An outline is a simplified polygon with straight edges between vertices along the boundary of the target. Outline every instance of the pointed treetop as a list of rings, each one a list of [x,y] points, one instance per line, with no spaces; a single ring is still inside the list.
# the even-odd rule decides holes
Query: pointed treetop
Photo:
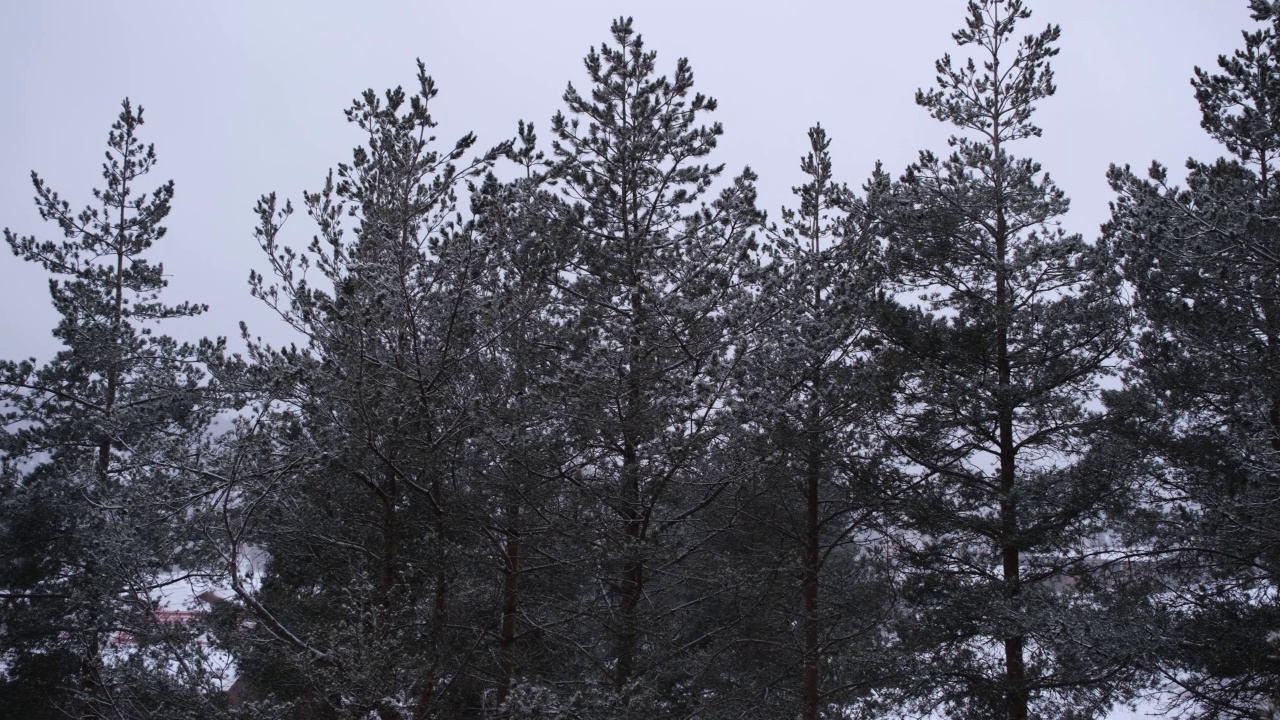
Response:
[[[1232,56],[1220,55],[1217,61],[1222,74],[1212,74],[1198,67],[1191,82],[1202,111],[1202,127],[1241,161],[1259,167],[1263,180],[1264,192],[1273,158],[1280,149],[1280,48],[1276,41],[1280,22],[1280,1],[1253,0],[1251,7],[1253,19],[1272,25],[1252,32],[1243,32],[1244,48],[1236,50]]]
[[[949,53],[936,62],[938,90],[917,90],[916,103],[930,110],[933,117],[979,133],[992,143],[1006,142],[1040,135],[1041,129],[1030,122],[1035,103],[1054,94],[1056,90],[1048,60],[1060,51],[1052,45],[1060,38],[1060,28],[1051,24],[1038,35],[1029,35],[1016,42],[1014,32],[1017,23],[1031,16],[1021,0],[970,0],[966,26],[952,35],[959,46],[975,45],[980,49],[981,67],[971,58],[963,65],[956,68]],[[1011,59],[1005,47],[1017,42]]]
[[[830,149],[831,141],[824,128],[818,123],[808,130],[810,149],[801,159],[800,168],[808,179],[804,184],[792,188],[792,192],[800,201],[799,209],[783,208],[782,216],[785,227],[780,232],[780,238],[797,244],[803,238],[806,251],[815,254],[822,250],[824,240],[834,240],[843,236],[843,227],[854,204],[853,196],[846,184],[834,182]]]
[[[137,130],[144,124],[142,106],[134,107],[126,97],[110,130],[102,173],[106,185],[91,192],[98,206],[87,205],[78,213],[34,172],[30,175],[36,192],[35,200],[42,220],[55,222],[64,236],[61,241],[39,240],[33,236],[20,236],[6,228],[2,234],[14,255],[39,264],[49,272],[64,279],[51,279],[50,289],[58,310],[68,317],[81,315],[89,296],[102,303],[103,315],[124,322],[142,321],[146,322],[200,314],[206,306],[187,303],[167,306],[159,301],[159,294],[168,284],[162,264],[151,264],[143,255],[168,232],[163,223],[170,211],[174,190],[173,180],[162,183],[148,194],[137,187],[136,182],[152,170],[158,159],[153,145],[141,142]],[[63,333],[74,333],[76,321],[67,319],[54,334],[67,340]]]
[[[694,76],[686,58],[679,59],[674,76],[659,75],[656,68],[656,53],[644,50],[640,35],[633,32],[630,18],[614,21],[612,31],[616,45],[606,44],[590,49],[585,63],[591,82],[590,94],[581,93],[570,82],[563,97],[567,109],[552,117],[551,130],[553,136],[550,175],[553,180],[567,181],[566,194],[589,199],[594,219],[605,226],[621,220],[610,204],[619,196],[631,194],[644,200],[630,203],[630,217],[622,221],[646,232],[674,221],[674,209],[696,202],[724,168],[693,162],[712,153],[723,130],[721,124],[700,125],[701,113],[716,110],[716,100],[692,91]]]

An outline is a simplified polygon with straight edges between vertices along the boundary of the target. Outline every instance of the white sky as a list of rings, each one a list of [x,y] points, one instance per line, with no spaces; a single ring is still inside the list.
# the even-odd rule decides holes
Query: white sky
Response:
[[[143,139],[155,143],[160,160],[154,179],[177,181],[168,237],[152,253],[171,276],[169,299],[208,303],[209,315],[168,329],[181,338],[238,334],[237,321],[246,319],[255,333],[280,339],[279,325],[247,293],[248,270],[262,265],[252,236],[254,200],[271,190],[300,204],[302,190],[318,189],[328,168],[347,159],[359,139],[341,113],[362,89],[413,85],[416,57],[422,57],[441,91],[433,109],[443,141],[474,130],[485,147],[514,134],[517,119],[533,120],[544,139],[567,82],[586,86],[581,60],[590,46],[606,41],[611,19],[630,14],[666,74],[683,55],[693,64],[697,90],[718,99],[725,136],[712,160],[726,163],[726,180],[748,164],[760,174],[761,199],[773,219],[801,177],[798,167],[809,125],[819,120],[831,134],[837,175],[859,187],[878,158],[895,178],[922,148],[943,151],[950,129],[913,104],[915,89],[932,87],[935,59],[956,49],[949,35],[964,20],[964,0],[845,0],[841,2],[672,1],[412,2],[39,2],[1,3],[0,94],[5,100],[0,129],[0,226],[50,239],[57,229],[37,218],[28,175],[34,168],[76,208],[86,203],[99,179],[106,135],[125,95],[146,108]],[[1144,168],[1155,158],[1179,170],[1188,156],[1209,159],[1221,153],[1199,128],[1199,114],[1188,82],[1194,66],[1216,67],[1216,57],[1240,46],[1240,30],[1251,26],[1245,0],[1029,0],[1035,14],[1023,34],[1057,22],[1064,32],[1054,64],[1059,91],[1036,116],[1045,138],[1023,142],[1014,152],[1038,159],[1074,202],[1065,226],[1092,239],[1109,212],[1105,170],[1112,161]],[[0,251],[0,358],[46,357],[56,348],[48,332],[55,322],[41,269]],[[285,233],[287,242],[304,246],[312,231],[301,211]]]

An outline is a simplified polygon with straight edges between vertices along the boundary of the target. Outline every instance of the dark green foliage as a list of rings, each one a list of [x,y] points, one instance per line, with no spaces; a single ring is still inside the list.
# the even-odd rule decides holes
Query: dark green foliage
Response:
[[[13,253],[51,273],[50,293],[61,318],[53,334],[65,346],[48,363],[0,361],[0,397],[7,431],[0,436],[3,474],[0,478],[0,608],[10,697],[43,698],[44,705],[87,718],[110,712],[150,712],[165,706],[181,688],[196,693],[208,690],[199,649],[166,645],[153,591],[165,587],[177,566],[195,561],[184,552],[185,531],[167,521],[185,504],[190,482],[164,468],[187,453],[209,419],[192,347],[155,332],[155,323],[197,315],[204,307],[162,303],[163,268],[145,258],[153,243],[163,238],[174,187],[171,181],[146,194],[136,186],[157,162],[154,149],[137,139],[143,113],[126,102],[109,136],[104,189],[93,191],[97,204],[77,213],[33,172],[37,205],[43,218],[56,224],[66,239],[43,241],[4,231]],[[183,666],[173,677],[154,673],[156,658]],[[201,703],[192,701],[187,709],[194,714]],[[158,695],[152,683],[170,687]]]
[[[1280,411],[1280,234],[1274,167],[1280,144],[1280,4],[1256,0],[1244,49],[1193,79],[1206,129],[1232,157],[1191,164],[1182,188],[1157,164],[1145,180],[1113,167],[1114,215],[1098,244],[1060,228],[1069,200],[1035,161],[1011,155],[1012,145],[1042,135],[1033,111],[1052,94],[1058,28],[1018,37],[1030,14],[1022,0],[975,0],[954,39],[972,58],[939,60],[936,89],[917,92],[917,103],[958,130],[945,155],[923,152],[895,183],[879,165],[859,194],[835,179],[830,138],[813,126],[794,202],[772,226],[758,209],[752,171],[728,181],[712,157],[723,131],[684,58],[665,76],[627,18],[586,59],[587,86],[567,88],[544,155],[531,126],[471,160],[474,136],[437,148],[433,83],[420,63],[415,90],[365,91],[345,113],[363,142],[303,203],[317,232],[303,250],[285,242],[292,205],[266,194],[255,208],[270,278],[252,272],[249,288],[295,335],[278,348],[242,332],[248,353],[229,357],[219,341],[184,346],[156,328],[205,308],[162,303],[163,268],[148,261],[172,202],[173,183],[139,192],[156,154],[136,138],[143,114],[126,102],[109,140],[105,190],[80,214],[33,175],[41,215],[64,231],[61,243],[4,234],[15,254],[47,270],[63,349],[49,361],[0,361],[0,717],[418,720],[464,718],[642,719],[947,717],[1093,719],[1157,681],[1182,692],[1177,710],[1206,718],[1279,717]],[[168,622],[160,592],[185,574],[212,588],[194,616]]]
[[[890,271],[904,306],[884,327],[902,370],[898,416],[890,430],[893,445],[917,479],[897,497],[903,590],[909,618],[900,629],[904,644],[920,654],[920,696],[956,717],[1096,716],[1108,710],[1133,664],[1132,645],[1124,635],[1127,579],[1106,570],[1124,550],[1109,543],[1107,532],[1128,496],[1126,468],[1101,444],[1104,416],[1090,408],[1111,365],[1128,340],[1128,321],[1112,256],[1057,227],[1069,203],[1036,162],[1011,156],[1009,144],[1041,133],[1031,120],[1035,105],[1055,92],[1048,60],[1056,54],[1057,27],[1018,40],[1014,28],[1031,14],[1018,0],[971,1],[966,26],[953,37],[978,58],[957,66],[948,55],[937,63],[939,90],[917,93],[917,103],[966,134],[952,138],[949,157],[923,152],[882,202]]]
[[[500,610],[482,622],[488,663],[481,669],[487,688],[485,706],[489,711],[518,713],[531,692],[574,680],[575,652],[560,638],[577,620],[562,596],[581,582],[581,569],[572,562],[578,555],[565,540],[579,529],[573,508],[564,502],[563,484],[571,482],[577,452],[567,441],[563,418],[550,411],[565,353],[559,279],[572,249],[575,230],[565,203],[543,186],[545,163],[531,125],[520,124],[518,143],[508,157],[523,167],[523,177],[505,183],[490,173],[471,196],[476,239],[488,249],[490,266],[478,319],[488,339],[468,365],[476,375],[477,418],[471,472],[479,492],[474,503],[481,527],[475,538],[488,562],[473,581],[500,597]]]
[[[716,101],[693,92],[693,75],[687,60],[678,60],[674,77],[657,76],[654,53],[647,51],[628,19],[612,25],[612,42],[590,52],[585,63],[592,87],[586,96],[570,85],[564,96],[568,112],[552,119],[553,151],[549,175],[571,203],[565,209],[574,242],[558,282],[563,300],[554,311],[563,321],[565,353],[548,410],[561,423],[576,454],[573,483],[563,488],[576,513],[575,539],[585,576],[562,600],[581,614],[569,640],[580,649],[577,683],[607,717],[696,711],[707,699],[696,692],[727,619],[696,616],[714,588],[702,582],[703,545],[724,530],[712,513],[704,513],[733,483],[713,457],[719,434],[718,410],[727,394],[727,366],[736,331],[728,312],[754,265],[752,231],[759,221],[749,169],[709,202],[707,197],[722,168],[705,163],[722,128],[701,123]]]
[[[368,138],[319,192],[306,195],[307,210],[320,229],[305,253],[294,252],[278,239],[291,207],[278,208],[274,194],[259,201],[259,239],[278,281],[250,278],[254,294],[272,307],[303,337],[304,346],[276,349],[251,341],[249,366],[229,362],[220,371],[225,382],[243,384],[253,399],[254,415],[244,413],[205,472],[218,504],[209,508],[209,529],[235,595],[254,625],[227,627],[222,640],[238,657],[252,698],[302,716],[365,717],[374,712],[391,719],[478,711],[481,700],[468,672],[486,657],[485,635],[474,613],[494,612],[489,589],[473,580],[480,560],[472,535],[482,507],[468,473],[480,379],[468,364],[487,340],[479,320],[484,286],[495,274],[484,249],[455,219],[456,186],[485,170],[504,149],[500,147],[460,166],[475,139],[468,134],[446,151],[435,151],[429,105],[437,91],[420,64],[417,93],[366,91],[346,113]],[[244,580],[245,564],[255,553],[267,559],[259,589]],[[354,218],[353,239],[341,226]]]
[[[829,138],[819,125],[809,129],[809,151],[799,163],[806,182],[793,190],[800,207],[781,211],[785,226],[770,228],[769,262],[757,279],[755,297],[740,310],[751,318],[752,333],[739,349],[734,371],[735,442],[750,480],[738,493],[742,518],[724,552],[747,583],[740,594],[754,603],[750,622],[738,631],[744,646],[728,665],[751,690],[741,690],[760,717],[818,717],[844,708],[851,712],[892,669],[881,650],[894,609],[890,578],[879,531],[879,500],[894,474],[876,427],[888,404],[887,381],[879,372],[875,323],[885,299],[881,245],[865,202],[833,178]],[[878,173],[873,183],[887,180]]]
[[[1193,82],[1203,115],[1203,126],[1232,156],[1209,163],[1188,160],[1186,187],[1173,186],[1166,169],[1155,163],[1144,180],[1126,168],[1112,167],[1109,178],[1118,195],[1105,235],[1123,256],[1123,270],[1144,323],[1126,393],[1112,402],[1132,415],[1131,432],[1150,451],[1151,522],[1148,541],[1160,551],[1162,573],[1170,578],[1164,598],[1171,616],[1162,668],[1189,707],[1205,717],[1246,717],[1280,695],[1280,678],[1269,634],[1280,628],[1273,600],[1280,564],[1280,364],[1280,250],[1274,165],[1280,146],[1280,69],[1277,65],[1279,16],[1273,4],[1256,0],[1249,5],[1263,28],[1244,34],[1244,48],[1219,59],[1220,75],[1197,68]]]

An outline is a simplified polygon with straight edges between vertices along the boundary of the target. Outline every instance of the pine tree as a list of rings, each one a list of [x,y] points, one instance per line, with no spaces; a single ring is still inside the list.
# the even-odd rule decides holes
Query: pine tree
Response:
[[[1174,185],[1165,166],[1153,164],[1145,180],[1127,168],[1112,167],[1109,177],[1117,196],[1106,236],[1124,255],[1123,268],[1143,323],[1127,391],[1112,401],[1130,415],[1133,438],[1150,454],[1149,542],[1162,560],[1157,566],[1171,588],[1165,599],[1171,627],[1164,630],[1163,675],[1179,689],[1183,707],[1202,717],[1247,717],[1280,695],[1280,679],[1271,642],[1280,620],[1274,601],[1261,599],[1275,593],[1280,565],[1280,372],[1280,250],[1277,240],[1275,163],[1280,144],[1280,9],[1273,2],[1252,1],[1252,17],[1264,27],[1243,34],[1244,48],[1218,59],[1219,74],[1197,68],[1192,83],[1206,130],[1230,155],[1211,163],[1188,160],[1186,188]]]
[[[199,648],[169,645],[182,631],[167,631],[157,619],[158,592],[172,579],[172,568],[184,562],[181,524],[173,523],[191,489],[186,478],[163,469],[185,456],[210,419],[194,348],[155,331],[158,324],[203,313],[203,305],[162,303],[160,296],[167,283],[162,266],[147,259],[153,243],[164,239],[174,188],[172,180],[147,193],[138,187],[157,162],[154,148],[138,139],[144,111],[126,101],[111,129],[103,172],[106,188],[93,191],[96,204],[77,213],[34,172],[32,178],[42,219],[55,223],[65,236],[62,241],[43,241],[4,230],[13,253],[50,273],[50,294],[61,319],[52,333],[64,347],[43,366],[34,359],[0,362],[0,399],[6,430],[0,437],[0,548],[0,626],[4,630],[5,698],[37,683],[37,707],[6,707],[13,716],[36,717],[56,711],[79,717],[121,717],[157,713],[177,718],[199,714],[208,688]],[[179,668],[175,675],[155,672],[171,662]]]
[[[421,718],[472,711],[481,704],[473,666],[484,657],[473,632],[486,610],[496,615],[491,586],[474,582],[485,556],[472,529],[483,519],[471,474],[478,388],[473,359],[488,341],[477,321],[491,269],[485,249],[456,217],[457,186],[483,173],[505,149],[503,145],[467,162],[475,137],[468,134],[443,151],[435,149],[429,106],[438,91],[419,62],[417,91],[365,92],[346,113],[367,139],[319,192],[306,194],[307,211],[321,231],[303,253],[285,246],[279,234],[292,209],[269,194],[259,202],[259,239],[277,279],[252,276],[251,289],[302,336],[303,346],[278,349],[250,342],[250,368],[233,362],[218,369],[228,382],[247,383],[258,415],[244,417],[205,476],[220,484],[210,520],[235,598],[256,623],[247,634],[234,624],[224,636],[257,698],[292,707],[298,716]],[[256,549],[267,558],[257,589],[240,577],[246,554]],[[353,239],[342,225],[354,219]]]
[[[883,656],[872,658],[892,613],[887,568],[874,551],[880,485],[892,474],[876,431],[877,414],[884,411],[884,379],[877,374],[875,324],[885,288],[880,241],[866,203],[833,177],[830,140],[821,125],[808,132],[810,149],[799,164],[807,182],[793,190],[800,207],[782,210],[783,228],[770,228],[769,263],[745,312],[755,315],[754,330],[738,351],[735,378],[736,442],[751,460],[744,474],[754,479],[738,511],[744,517],[725,552],[753,582],[740,594],[758,598],[761,617],[739,633],[743,650],[735,659],[753,679],[749,701],[762,716],[797,716],[815,720],[830,708],[847,708],[875,682],[870,678],[886,670]],[[878,172],[872,184],[887,184],[888,179]]]
[[[566,589],[581,581],[560,537],[577,531],[572,515],[565,520],[562,485],[571,479],[565,472],[573,467],[573,453],[562,418],[550,411],[557,393],[553,384],[565,355],[562,320],[555,311],[564,301],[557,284],[575,235],[563,200],[545,186],[545,156],[538,148],[532,125],[521,124],[510,158],[523,168],[522,176],[504,183],[491,173],[472,195],[475,233],[488,250],[491,264],[497,269],[487,284],[480,322],[491,340],[476,356],[480,404],[477,439],[477,478],[487,501],[483,534],[491,542],[492,566],[500,570],[502,606],[494,653],[497,659],[491,703],[485,705],[508,717],[524,715],[548,687],[575,680],[569,673],[575,665],[572,652],[553,629],[575,621],[555,601]]]
[[[657,76],[654,52],[647,51],[628,18],[612,23],[612,42],[590,52],[584,62],[592,85],[585,95],[570,85],[563,97],[568,111],[554,116],[551,176],[571,204],[568,219],[578,241],[560,281],[568,349],[552,410],[561,416],[578,457],[572,495],[584,572],[581,586],[567,589],[564,603],[583,613],[571,642],[581,649],[579,679],[601,716],[622,717],[658,712],[679,713],[702,702],[697,679],[710,644],[723,630],[685,622],[709,594],[723,591],[707,575],[694,572],[702,542],[717,532],[707,512],[732,482],[714,470],[710,454],[719,432],[715,422],[727,390],[725,369],[734,337],[725,315],[751,266],[752,228],[758,224],[749,169],[708,204],[707,197],[722,167],[704,164],[723,129],[700,124],[716,101],[693,91],[693,74],[686,59],[678,60],[674,77]]]
[[[905,307],[885,329],[902,362],[899,418],[891,429],[897,449],[917,479],[898,497],[907,617],[898,634],[933,667],[920,677],[922,696],[957,717],[1095,716],[1106,712],[1130,672],[1128,639],[1122,631],[1126,607],[1142,607],[1127,598],[1125,578],[1107,570],[1106,531],[1126,498],[1125,466],[1097,448],[1104,417],[1089,407],[1099,396],[1098,384],[1128,340],[1128,321],[1111,255],[1059,227],[1069,201],[1035,162],[1010,155],[1011,145],[1042,133],[1031,121],[1036,103],[1055,93],[1049,62],[1060,34],[1056,26],[1018,40],[1014,28],[1031,15],[1020,0],[970,1],[965,26],[952,37],[977,57],[957,64],[948,54],[937,63],[938,90],[917,92],[917,103],[964,133],[951,138],[949,157],[923,152],[893,188],[883,226],[890,242],[890,272]]]

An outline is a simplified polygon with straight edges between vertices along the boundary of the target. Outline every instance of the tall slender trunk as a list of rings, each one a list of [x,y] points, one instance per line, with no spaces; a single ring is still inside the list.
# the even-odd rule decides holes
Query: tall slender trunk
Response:
[[[433,634],[438,643],[441,637],[448,605],[449,578],[447,568],[444,563],[440,563],[437,571],[436,584],[434,595]],[[435,526],[436,541],[442,546],[447,542],[444,507],[442,495],[442,485],[440,475],[436,473],[432,481],[431,491],[437,514]]]
[[[1021,594],[1019,521],[1016,497],[1016,448],[1013,431],[1014,407],[1011,395],[1012,383],[1009,353],[1009,330],[1012,312],[1007,262],[1009,250],[1009,231],[1003,192],[1002,117],[998,111],[992,118],[992,139],[995,168],[993,173],[996,223],[995,233],[996,267],[997,367],[998,377],[996,402],[998,429],[1002,573],[1007,597],[1012,600]],[[1027,684],[1024,635],[1016,634],[1004,639],[1005,671],[1005,705],[1008,720],[1027,720],[1029,712],[1029,694]],[[998,37],[992,52],[992,72],[994,77],[1001,77]],[[1001,104],[1001,85],[997,82],[993,90],[996,108]],[[994,20],[1000,22],[997,8]]]
[[[626,285],[630,293],[631,318],[627,352],[626,395],[622,419],[622,466],[619,509],[622,516],[622,576],[618,585],[622,623],[617,640],[617,665],[614,671],[614,684],[621,695],[635,672],[635,655],[639,634],[636,617],[644,591],[644,560],[640,550],[640,540],[644,533],[643,514],[640,498],[640,441],[637,423],[643,410],[644,394],[643,380],[644,342],[640,335],[644,325],[644,303],[640,298],[641,287],[639,270],[636,265],[640,258],[642,234],[634,231],[636,202],[626,191],[622,193],[622,217],[627,219],[621,238],[628,255]],[[623,107],[623,121],[627,111]]]
[[[639,631],[637,615],[644,588],[644,563],[641,547],[643,532],[643,510],[641,496],[641,473],[637,421],[641,415],[644,396],[642,384],[643,376],[644,351],[641,333],[644,321],[644,307],[640,297],[641,286],[634,266],[628,279],[630,287],[631,330],[626,387],[627,396],[623,421],[623,445],[620,496],[620,510],[623,520],[623,550],[624,562],[620,585],[620,609],[622,626],[618,638],[615,684],[620,693],[632,679]],[[629,231],[625,240],[629,244],[636,241]],[[639,248],[631,248],[633,259],[639,252]]]
[[[1015,443],[1013,433],[1013,409],[1009,394],[1011,387],[1011,369],[1008,354],[1008,303],[1004,262],[1007,250],[1005,222],[1002,214],[998,220],[997,251],[998,258],[997,283],[997,312],[999,319],[999,333],[997,353],[998,385],[997,408],[999,431],[1001,544],[1003,578],[1007,595],[1010,599],[1017,598],[1021,593],[1019,523],[1015,490],[1016,474]],[[1004,640],[1006,682],[1007,686],[1006,705],[1009,720],[1025,720],[1028,716],[1028,700],[1023,635],[1013,635]]]
[[[823,438],[820,426],[820,400],[822,392],[822,367],[820,362],[811,369],[809,415],[805,434],[807,443],[806,474],[806,510],[804,654],[803,720],[817,720],[819,713],[820,684],[819,631],[819,578],[821,561],[819,543],[820,520],[819,495],[823,456],[822,449]],[[810,232],[810,258],[817,260],[819,253],[819,217],[824,189],[823,179],[819,177],[816,189],[815,212]],[[821,313],[822,287],[815,281],[812,296],[812,307],[815,317]]]
[[[377,601],[379,609],[375,631],[377,637],[384,637],[390,625],[389,616],[391,612],[391,594],[394,584],[394,569],[396,542],[395,494],[396,490],[394,476],[390,482],[390,491],[381,495],[382,513],[382,543],[377,592]]]
[[[821,370],[815,370],[813,383],[814,397],[811,401],[807,430],[806,487],[806,528],[804,600],[803,720],[816,720],[819,716],[820,681],[819,670],[819,577],[821,561],[819,541],[820,520],[819,511],[819,491],[822,457],[822,434],[819,428],[819,406],[817,398],[821,377]]]
[[[125,231],[128,185],[128,177],[122,179],[115,252],[115,273],[113,279],[113,314],[111,320],[112,329],[105,372],[106,383],[103,404],[103,433],[98,442],[95,463],[95,478],[98,486],[90,492],[95,495],[108,492],[110,480],[110,461],[113,448],[112,427],[122,371],[123,354],[120,342],[123,325],[124,297],[123,267],[126,256],[126,239]],[[98,631],[99,609],[95,601],[89,613],[85,653],[79,670],[81,690],[84,694],[80,717],[87,719],[102,717],[95,705],[94,698],[101,683],[101,642]],[[95,557],[91,555],[85,558],[84,573],[86,584],[92,589],[101,570]]]
[[[999,330],[997,353],[998,393],[996,400],[999,430],[1001,547],[1003,576],[1007,596],[1011,599],[1017,598],[1021,593],[1019,520],[1015,489],[1016,477],[1016,448],[1013,433],[1013,406],[1010,396],[1011,384],[1011,367],[1009,357],[1009,303],[1005,262],[1007,247],[1006,222],[1002,212],[998,218],[997,247],[997,311]],[[1028,699],[1023,635],[1014,635],[1004,639],[1006,683],[1007,687],[1006,703],[1009,720],[1025,720],[1028,716]]]
[[[629,441],[624,445],[621,497],[624,536],[623,543],[624,565],[619,588],[620,594],[620,609],[622,626],[619,633],[617,649],[617,662],[615,682],[620,693],[630,681],[634,672],[635,652],[638,641],[638,625],[636,617],[643,591],[644,575],[644,565],[640,547],[642,528],[638,456],[635,446]]]
[[[519,590],[522,568],[521,510],[523,497],[520,491],[509,482],[504,487],[505,544],[504,549],[504,581],[499,650],[499,668],[500,676],[496,694],[496,705],[500,710],[509,696],[517,665],[516,654],[518,615],[520,608]],[[513,372],[515,394],[524,396],[529,384],[529,373],[526,362],[532,342],[530,333],[526,323],[528,318],[523,316],[517,322],[514,337],[518,339]],[[527,482],[535,476],[531,470],[515,469]],[[512,462],[513,467],[520,464]]]
[[[437,572],[434,592],[433,613],[430,635],[433,650],[438,657],[443,654],[444,628],[448,606],[449,576],[444,563],[440,563]],[[414,715],[415,720],[425,720],[436,698],[438,662],[433,660],[424,671],[424,679],[422,689],[419,693],[418,707]],[[440,473],[436,472],[432,477],[430,495],[436,513],[435,532],[437,542],[442,546],[446,543],[446,526]]]
[[[501,677],[497,692],[497,705],[501,707],[509,695],[515,664],[515,653],[521,562],[520,508],[517,500],[509,499],[505,513],[507,517],[506,529],[503,605],[499,655]]]
[[[998,425],[1002,572],[1008,599],[1017,598],[1021,593],[1019,523],[1015,489],[1016,477],[1016,450],[1013,432],[1013,407],[1010,394],[1012,384],[1009,354],[1009,303],[1005,262],[1008,250],[1006,220],[1001,210],[997,220],[996,310],[998,321],[997,359],[998,387],[996,401]],[[1027,720],[1029,703],[1024,652],[1025,638],[1019,634],[1004,639],[1006,694],[1006,708],[1008,720]]]

